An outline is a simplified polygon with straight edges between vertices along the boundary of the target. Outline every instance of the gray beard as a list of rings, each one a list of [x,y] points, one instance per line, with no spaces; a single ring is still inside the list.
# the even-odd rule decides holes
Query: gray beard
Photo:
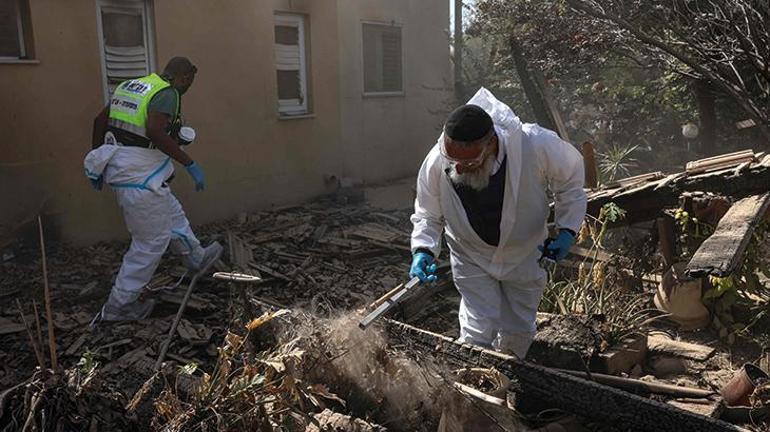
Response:
[[[451,164],[449,171],[449,175],[452,182],[459,185],[465,185],[477,191],[481,191],[488,187],[489,181],[496,163],[497,163],[496,155],[490,154],[479,169],[473,172],[460,174],[456,170],[456,166]]]

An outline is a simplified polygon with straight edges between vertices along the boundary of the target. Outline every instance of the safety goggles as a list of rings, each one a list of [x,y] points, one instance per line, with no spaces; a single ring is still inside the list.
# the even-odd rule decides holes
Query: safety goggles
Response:
[[[485,141],[483,149],[477,157],[462,159],[455,158],[449,155],[446,149],[446,142],[442,141],[440,148],[441,155],[450,163],[456,165],[463,167],[473,167],[481,165],[485,160],[489,152],[491,140],[496,135],[492,134]]]

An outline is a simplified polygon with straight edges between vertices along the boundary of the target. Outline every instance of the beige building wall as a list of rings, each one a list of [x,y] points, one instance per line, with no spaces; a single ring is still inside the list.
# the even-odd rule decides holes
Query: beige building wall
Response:
[[[118,231],[122,225],[110,192],[98,194],[92,192],[83,174],[82,159],[90,147],[92,119],[103,105],[101,72],[95,3],[91,1],[34,0],[29,1],[36,60],[28,62],[0,62],[0,189],[0,224],[6,223],[18,209],[32,208],[42,195],[50,198],[46,213],[48,219],[55,219],[68,237],[96,239]]]
[[[451,75],[448,32],[449,18],[449,2],[442,0],[419,1],[401,0],[339,0],[340,51],[341,71],[340,84],[342,123],[342,136],[346,152],[344,174],[368,182],[376,182],[416,174],[429,148],[436,142],[445,114],[451,110]],[[364,95],[362,26],[364,22],[401,26],[402,35],[404,90],[402,95],[382,96]]]
[[[430,113],[448,98],[443,90],[449,84],[448,44],[445,31],[448,21],[447,0],[416,1],[290,0],[232,0],[224,1],[154,0],[156,63],[161,67],[172,55],[188,55],[200,69],[194,85],[184,97],[183,110],[187,122],[196,128],[199,139],[187,150],[206,172],[207,190],[196,194],[184,169],[179,166],[172,186],[194,225],[229,217],[241,212],[298,202],[329,191],[323,181],[326,174],[357,176],[371,182],[414,174],[442,119]],[[92,120],[104,104],[95,1],[31,0],[30,7],[36,61],[23,63],[0,63],[0,200],[0,226],[12,208],[21,207],[43,195],[50,197],[46,212],[66,239],[79,243],[127,236],[111,190],[94,193],[83,174],[82,161],[90,146]],[[273,53],[273,18],[276,11],[304,14],[307,20],[309,81],[312,116],[287,121],[278,117],[275,67]],[[404,23],[405,93],[402,97],[370,99],[362,97],[361,66],[361,20],[386,21],[393,19]]]
[[[194,224],[230,217],[240,212],[300,201],[324,193],[323,174],[340,170],[341,162],[337,156],[342,151],[339,133],[338,53],[336,23],[336,6],[334,1],[301,0],[198,2],[193,9],[186,0],[155,0],[157,52],[161,63],[173,55],[188,55],[199,68],[196,81],[184,101],[185,119],[199,131],[199,138],[189,149],[190,154],[198,161],[206,174],[207,190],[196,194],[185,170],[179,169],[173,188]],[[308,29],[309,89],[311,96],[312,117],[287,120],[278,119],[273,20],[276,11],[305,14]]]

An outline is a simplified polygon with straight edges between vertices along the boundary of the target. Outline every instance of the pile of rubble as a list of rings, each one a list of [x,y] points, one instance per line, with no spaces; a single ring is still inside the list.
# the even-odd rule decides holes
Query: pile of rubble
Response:
[[[517,387],[507,394],[535,405],[535,413],[556,407],[608,425],[622,423],[646,430],[680,430],[685,425],[703,430],[739,430],[717,418],[743,423],[748,420],[731,418],[741,406],[727,408],[718,393],[744,361],[753,362],[760,353],[736,346],[728,355],[729,340],[709,328],[694,333],[646,316],[654,294],[666,289],[666,269],[681,266],[688,274],[674,281],[681,292],[693,275],[723,278],[743,268],[770,206],[770,196],[757,185],[770,176],[770,156],[747,154],[690,166],[686,172],[667,176],[657,173],[626,180],[589,193],[589,210],[596,214],[609,202],[620,206],[629,216],[602,228],[632,226],[613,233],[634,233],[633,243],[647,248],[634,254],[647,264],[636,269],[609,250],[575,248],[559,268],[568,282],[593,287],[590,296],[556,297],[548,311],[561,315],[539,316],[539,333],[530,352],[539,365],[457,343],[456,315],[460,299],[447,276],[437,286],[395,308],[391,316],[401,321],[384,320],[390,342],[379,333],[355,329],[355,316],[336,322],[328,318],[341,310],[355,312],[405,280],[409,256],[409,210],[383,210],[329,200],[240,216],[233,220],[199,228],[202,242],[217,240],[226,245],[226,258],[216,265],[216,271],[245,274],[257,283],[207,278],[196,287],[165,358],[180,368],[164,369],[149,378],[176,311],[183,300],[184,269],[166,259],[145,294],[161,301],[150,319],[139,323],[113,323],[88,330],[88,323],[106,297],[126,244],[109,243],[78,250],[59,245],[48,251],[57,347],[64,374],[48,375],[35,371],[36,362],[47,368],[45,351],[37,355],[29,347],[37,332],[40,350],[46,350],[40,335],[48,322],[30,298],[42,298],[39,252],[22,253],[0,265],[0,297],[21,299],[21,303],[0,302],[0,387],[12,389],[0,395],[0,421],[26,422],[36,400],[51,413],[68,406],[71,424],[123,428],[117,419],[154,418],[154,427],[180,431],[191,425],[213,427],[210,404],[235,419],[234,427],[253,428],[290,423],[324,430],[321,423],[349,425],[349,430],[411,430],[438,417],[436,389],[454,388],[445,371],[471,366],[496,369],[514,380]],[[695,221],[712,221],[708,240],[687,244],[679,233],[686,213]],[[290,332],[280,332],[261,320],[275,308],[291,308]],[[634,323],[615,339],[599,337],[614,317],[602,313]],[[588,297],[598,295],[599,304],[633,298],[635,307],[589,309]],[[578,280],[581,271],[588,268],[621,276]],[[747,413],[769,412],[770,398],[758,397]],[[662,308],[675,323],[679,317],[670,298]],[[254,391],[247,397],[227,397],[244,386]],[[214,379],[222,367],[237,373],[226,379]],[[83,392],[96,391],[93,403],[83,404]],[[494,404],[510,417],[505,400],[496,398]],[[419,392],[404,392],[417,382],[426,384]],[[394,345],[408,351],[410,360],[394,351]],[[701,304],[701,285],[691,300]],[[184,384],[186,374],[199,385]],[[618,410],[605,410],[602,404],[614,404]],[[129,417],[105,415],[116,410]],[[617,310],[635,313],[636,321]],[[757,392],[768,386],[757,381]],[[662,331],[649,333],[651,325]]]
[[[386,211],[362,205],[350,205],[324,200],[309,204],[240,216],[235,220],[204,226],[199,229],[202,242],[217,240],[229,246],[229,256],[217,264],[217,270],[242,272],[261,277],[261,283],[248,286],[249,294],[279,304],[321,313],[359,308],[399,283],[405,276],[409,258],[409,210]],[[90,331],[88,325],[106,297],[126,244],[113,241],[77,250],[62,244],[48,246],[47,257],[58,358],[63,367],[73,367],[85,356],[99,364],[100,377],[125,396],[137,390],[145,378],[132,372],[148,358],[155,358],[169,328],[173,315],[182,300],[185,283],[179,284],[184,271],[172,258],[164,261],[145,294],[160,300],[151,318],[140,323],[118,323],[102,325]],[[33,309],[33,298],[42,298],[43,283],[39,249],[18,250],[14,258],[0,264],[0,296],[7,300],[19,298],[19,305],[9,300],[0,303],[0,388],[9,388],[32,377],[37,363],[23,321],[32,326],[38,321],[44,331],[47,324],[42,308]],[[166,358],[182,364],[214,365],[229,328],[235,319],[242,318],[241,304],[230,284],[212,279],[199,283],[188,304]]]

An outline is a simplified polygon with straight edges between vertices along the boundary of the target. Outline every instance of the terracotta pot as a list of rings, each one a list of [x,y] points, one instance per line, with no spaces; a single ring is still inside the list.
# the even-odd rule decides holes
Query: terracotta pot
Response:
[[[727,406],[750,406],[749,397],[753,392],[757,384],[758,380],[770,378],[763,370],[752,364],[748,363],[743,366],[721,390],[720,392]]]
[[[654,303],[659,310],[672,314],[669,318],[679,324],[683,330],[692,330],[706,327],[710,322],[709,312],[702,302],[701,298],[702,290],[702,280],[687,277],[684,272],[687,263],[676,263],[665,273],[654,297]]]

